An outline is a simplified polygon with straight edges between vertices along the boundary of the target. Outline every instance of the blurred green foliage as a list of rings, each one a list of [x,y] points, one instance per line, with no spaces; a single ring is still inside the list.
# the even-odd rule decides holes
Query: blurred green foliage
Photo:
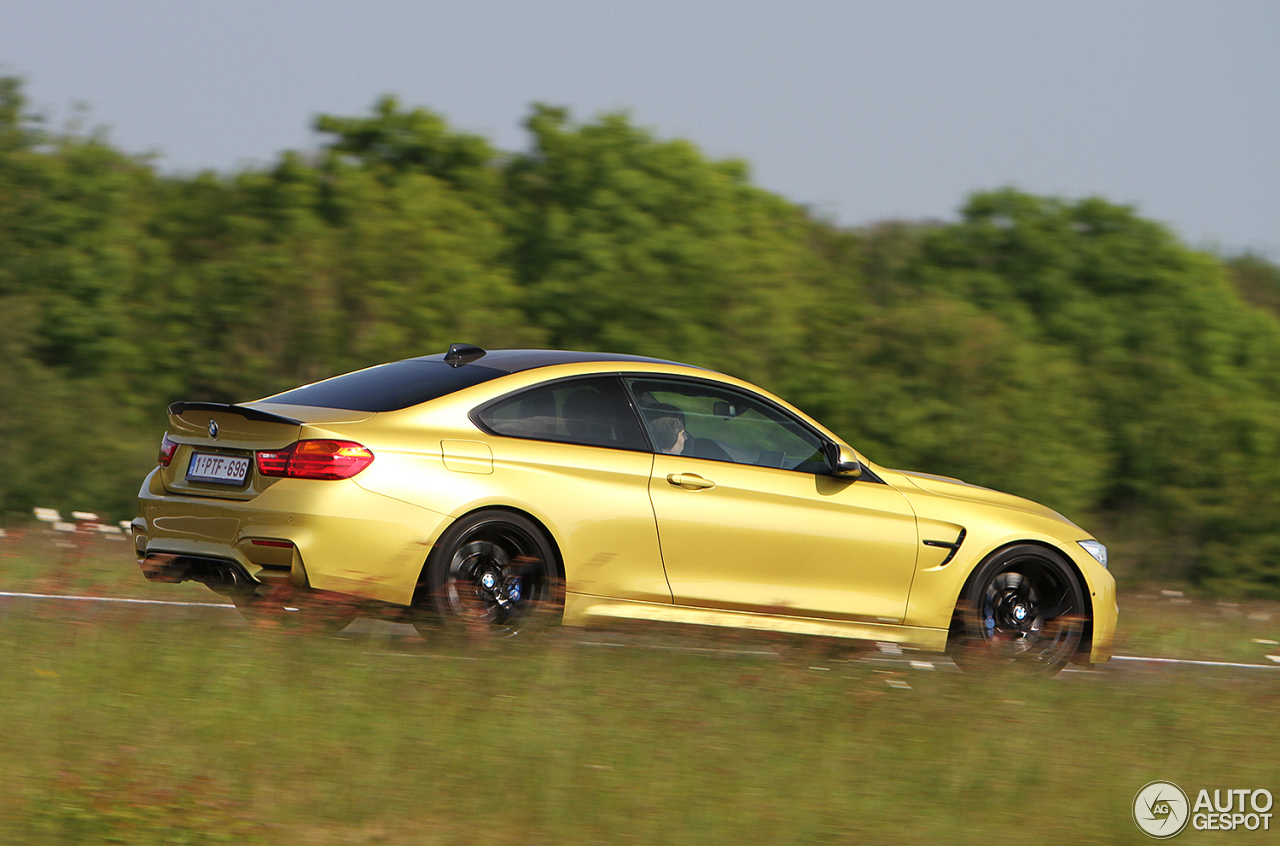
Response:
[[[1280,596],[1280,268],[1253,254],[1226,259],[1189,249],[1162,226],[1101,198],[1067,201],[1002,190],[973,195],[954,224],[891,223],[845,231],[752,184],[744,162],[708,160],[689,142],[659,140],[618,114],[576,124],[564,110],[537,105],[526,123],[533,141],[527,153],[502,153],[482,138],[453,131],[440,116],[383,98],[366,118],[319,117],[329,141],[315,154],[286,153],[269,169],[168,177],[92,135],[50,132],[26,114],[18,80],[0,79],[0,316],[0,509],[24,513],[34,505],[88,508],[127,518],[172,400],[242,401],[380,361],[443,350],[449,342],[610,350],[684,360],[748,378],[798,403],[881,464],[953,475],[1036,499],[1064,511],[1109,543],[1121,576],[1185,581],[1222,593]]]

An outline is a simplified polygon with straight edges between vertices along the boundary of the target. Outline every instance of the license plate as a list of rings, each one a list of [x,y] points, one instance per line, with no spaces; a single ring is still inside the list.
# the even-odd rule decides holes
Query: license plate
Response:
[[[249,459],[231,456],[214,454],[194,453],[191,457],[186,476],[187,480],[237,485],[243,484],[248,472]]]

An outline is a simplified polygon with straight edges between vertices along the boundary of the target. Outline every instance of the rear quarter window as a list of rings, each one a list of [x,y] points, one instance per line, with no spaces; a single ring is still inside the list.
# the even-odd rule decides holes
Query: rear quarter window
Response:
[[[648,451],[648,445],[628,398],[619,381],[612,377],[565,380],[526,390],[486,406],[475,413],[475,419],[493,433],[513,437],[633,450]]]

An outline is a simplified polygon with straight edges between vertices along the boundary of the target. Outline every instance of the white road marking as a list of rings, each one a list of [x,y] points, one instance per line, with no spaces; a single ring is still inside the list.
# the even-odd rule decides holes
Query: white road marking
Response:
[[[1113,655],[1112,661],[1127,661],[1170,664],[1181,664],[1238,668],[1265,669],[1269,670],[1280,669],[1280,667],[1274,667],[1267,665],[1245,663],[1182,659]]]
[[[72,601],[107,602],[152,605],[199,607],[230,609],[234,610],[235,606],[231,604],[171,601],[90,596],[41,594],[33,593],[9,592],[0,591],[0,597]]]
[[[411,658],[449,660],[472,661],[489,661],[493,659],[465,656],[444,655],[435,653],[400,653],[378,652],[363,652],[362,654],[366,655],[384,657]]]
[[[745,655],[771,657],[779,657],[778,653],[771,651],[762,651],[666,645],[655,644],[603,642],[597,641],[579,641],[580,645],[614,648],[642,648],[647,649],[712,654]]]

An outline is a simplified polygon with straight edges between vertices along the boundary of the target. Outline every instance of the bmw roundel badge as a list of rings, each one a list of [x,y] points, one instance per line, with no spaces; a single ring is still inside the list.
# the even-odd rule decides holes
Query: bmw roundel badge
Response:
[[[219,429],[218,425],[216,421],[211,419],[208,425],[208,429],[210,437],[216,439]]]

